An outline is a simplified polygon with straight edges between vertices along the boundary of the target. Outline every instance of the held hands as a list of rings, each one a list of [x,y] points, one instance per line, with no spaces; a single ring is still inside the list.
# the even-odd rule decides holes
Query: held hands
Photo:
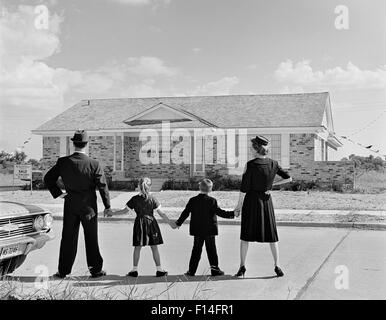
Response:
[[[103,216],[106,217],[111,217],[113,214],[113,212],[111,208],[107,209],[104,209]]]
[[[239,217],[241,213],[241,207],[240,206],[236,206],[235,210],[234,208],[234,213],[235,217]]]
[[[170,221],[169,224],[170,225],[172,229],[174,229],[178,228],[177,224],[173,221]]]

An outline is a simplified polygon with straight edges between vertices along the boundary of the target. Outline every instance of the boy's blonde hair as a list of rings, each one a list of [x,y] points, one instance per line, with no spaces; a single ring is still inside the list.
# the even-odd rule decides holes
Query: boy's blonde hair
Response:
[[[208,193],[212,191],[213,186],[213,182],[209,179],[206,178],[206,179],[201,180],[199,184],[199,188],[201,192],[203,192]]]
[[[147,199],[149,195],[151,187],[151,179],[147,177],[142,177],[139,181],[138,185],[140,194],[144,196]]]

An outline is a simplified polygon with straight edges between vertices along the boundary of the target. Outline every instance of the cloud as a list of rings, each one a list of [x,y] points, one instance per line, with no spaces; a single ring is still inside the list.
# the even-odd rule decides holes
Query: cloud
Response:
[[[110,2],[114,2],[122,4],[136,6],[151,5],[155,6],[162,5],[166,5],[170,3],[172,1],[170,0],[109,0]]]
[[[162,90],[154,87],[164,80],[179,74],[178,69],[167,65],[160,58],[148,56],[129,57],[122,62],[111,61],[91,70],[72,70],[65,68],[51,67],[45,60],[60,51],[60,28],[64,18],[54,13],[50,13],[50,24],[47,30],[36,28],[34,24],[35,14],[35,6],[16,6],[13,11],[9,11],[5,8],[0,20],[0,29],[1,33],[0,44],[1,63],[0,68],[0,99],[2,103],[2,113],[12,107],[55,111],[55,113],[83,98],[118,97],[127,96],[140,97],[160,95]]]
[[[156,76],[173,76],[179,73],[176,68],[167,67],[162,60],[156,57],[146,56],[141,57],[129,57],[126,62],[127,64],[127,70],[132,73],[138,75],[147,77]]]
[[[315,89],[320,90],[329,90],[333,89],[337,90],[356,89],[377,89],[386,88],[386,66],[382,66],[375,70],[362,70],[350,62],[347,64],[346,68],[338,67],[327,69],[323,71],[315,70],[311,67],[310,61],[306,60],[300,61],[295,64],[290,60],[280,63],[274,74],[275,79],[279,82],[285,84],[285,90],[290,91]]]
[[[201,85],[196,88],[193,90],[189,91],[189,95],[225,95],[229,94],[232,88],[240,82],[240,81],[237,77],[233,76],[234,77],[225,77],[218,80],[216,81],[206,83],[208,84]]]

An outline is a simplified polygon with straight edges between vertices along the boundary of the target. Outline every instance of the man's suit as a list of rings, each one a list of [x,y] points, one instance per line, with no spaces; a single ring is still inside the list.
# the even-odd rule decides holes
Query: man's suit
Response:
[[[58,187],[57,182],[58,178],[61,177],[67,193],[64,204],[63,225],[59,259],[59,266],[58,270],[61,275],[65,275],[70,274],[76,256],[80,223],[83,225],[86,249],[87,263],[91,274],[96,274],[102,270],[103,260],[98,247],[97,203],[96,188],[98,188],[104,205],[106,209],[110,208],[110,199],[107,185],[103,171],[98,161],[92,159],[85,154],[80,152],[76,152],[69,156],[59,158],[57,162],[46,174],[44,178],[45,183],[53,197],[57,198],[63,194],[62,190]]]

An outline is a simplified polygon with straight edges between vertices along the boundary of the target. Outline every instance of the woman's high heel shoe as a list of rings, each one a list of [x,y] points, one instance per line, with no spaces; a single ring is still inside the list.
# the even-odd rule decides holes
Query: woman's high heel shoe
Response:
[[[277,275],[277,277],[281,277],[285,275],[284,274],[280,267],[277,266],[276,265],[274,270]]]
[[[241,266],[238,271],[235,275],[235,277],[240,277],[242,276],[244,278],[246,270],[245,266]]]

